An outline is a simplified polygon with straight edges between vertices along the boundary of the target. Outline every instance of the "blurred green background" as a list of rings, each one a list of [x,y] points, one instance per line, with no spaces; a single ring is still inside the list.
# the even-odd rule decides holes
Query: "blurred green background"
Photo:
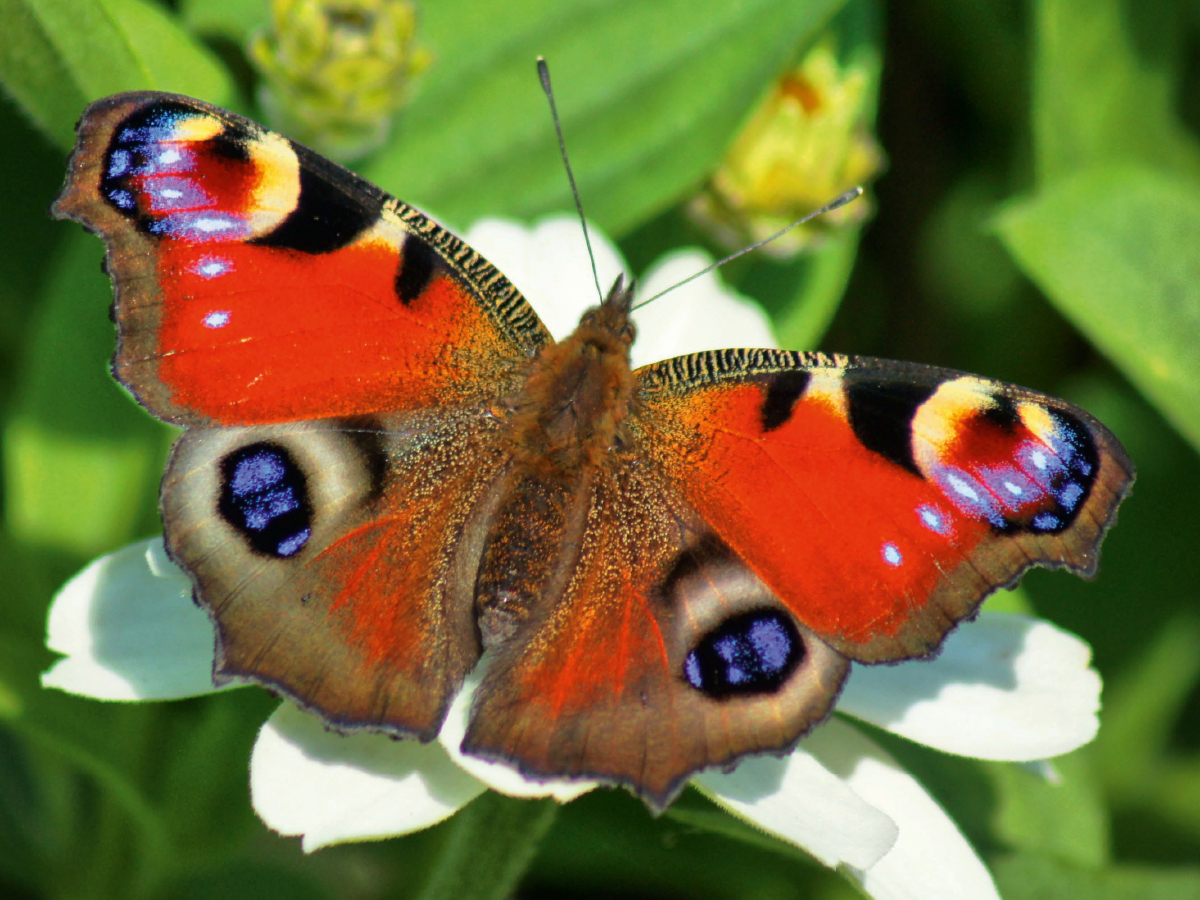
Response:
[[[1006,898],[1200,898],[1200,161],[1200,5],[1103,0],[692,0],[685,2],[614,0],[441,0],[421,5],[417,43],[429,53],[387,142],[354,165],[390,192],[463,227],[489,213],[526,218],[571,208],[532,58],[548,56],[585,206],[640,271],[666,249],[706,239],[680,210],[717,166],[741,123],[768,86],[822,37],[870,79],[869,104],[889,166],[872,190],[876,216],[799,260],[741,259],[725,276],[770,309],[785,345],[914,360],[973,371],[1069,398],[1103,419],[1125,444],[1140,473],[1091,583],[1039,570],[1023,583],[1033,610],[1086,638],[1106,683],[1102,730],[1095,743],[1058,762],[1067,784],[1056,788],[1013,766],[955,759],[873,732],[937,797],[988,862]],[[239,0],[0,0],[0,394],[3,398],[0,573],[0,897],[391,898],[418,892],[454,821],[410,837],[301,855],[297,841],[274,837],[250,811],[246,769],[253,737],[275,702],[256,688],[171,704],[111,705],[39,689],[37,677],[53,660],[44,645],[44,613],[55,589],[91,557],[159,530],[155,490],[171,434],[137,408],[106,374],[113,341],[100,241],[46,216],[84,103],[120,89],[178,90],[262,118],[247,41],[269,19],[267,5]],[[594,792],[562,810],[521,882],[521,897],[850,898],[856,890],[794,849],[686,812],[704,805],[693,796],[657,821],[624,792]]]

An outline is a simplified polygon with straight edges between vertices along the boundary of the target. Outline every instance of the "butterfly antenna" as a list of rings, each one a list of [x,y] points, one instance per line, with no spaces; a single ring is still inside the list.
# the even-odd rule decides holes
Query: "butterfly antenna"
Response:
[[[542,86],[548,100],[562,160],[568,177],[573,198],[582,227],[595,285],[600,301],[604,302],[604,293],[600,287],[594,255],[577,185],[569,161],[562,129],[553,93],[548,66],[544,58],[539,56],[537,60],[537,69]]]
[[[823,206],[786,226],[770,236],[741,249],[695,273],[687,278],[632,306],[631,311],[638,309],[682,286],[741,256],[751,252],[777,239],[794,228],[807,222],[816,217],[840,208],[861,196],[863,192],[863,187],[855,187],[843,193]]]

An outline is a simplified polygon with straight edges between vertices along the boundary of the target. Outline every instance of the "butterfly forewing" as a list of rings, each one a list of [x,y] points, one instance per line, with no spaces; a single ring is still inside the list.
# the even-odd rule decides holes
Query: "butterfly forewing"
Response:
[[[155,93],[131,93],[107,98],[90,106],[79,124],[79,140],[54,214],[76,219],[101,235],[109,245],[108,268],[116,287],[114,313],[120,332],[112,371],[148,409],[160,417],[184,425],[245,425],[479,402],[498,388],[515,385],[521,365],[550,338],[522,296],[496,269],[435,223],[334,163],[244,118],[189,98]]]
[[[714,529],[818,636],[852,659],[874,663],[932,653],[954,623],[971,614],[987,594],[1016,580],[1030,565],[1061,566],[1085,575],[1093,573],[1100,540],[1133,478],[1133,467],[1112,434],[1083,410],[1042,394],[949,370],[863,358],[731,349],[678,358],[641,369],[637,424],[646,453]]]

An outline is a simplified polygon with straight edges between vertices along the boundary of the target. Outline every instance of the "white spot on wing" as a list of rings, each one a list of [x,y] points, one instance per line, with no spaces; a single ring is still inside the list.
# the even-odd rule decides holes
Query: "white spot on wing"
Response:
[[[213,278],[224,274],[231,270],[232,266],[230,262],[226,260],[212,257],[205,257],[197,262],[193,267],[193,271],[206,278]]]
[[[884,560],[891,566],[899,566],[902,561],[902,555],[899,550],[894,544],[887,543],[883,545],[882,552]]]
[[[971,500],[978,502],[980,498],[976,490],[972,487],[964,480],[952,472],[947,474],[946,479],[956,493]]]
[[[213,329],[224,327],[230,321],[231,313],[227,310],[218,310],[211,312],[204,317],[203,324],[207,327]]]
[[[941,534],[945,532],[946,524],[943,514],[938,510],[931,506],[922,506],[917,510],[922,523],[928,528],[936,533]]]
[[[233,227],[233,223],[226,219],[212,218],[198,218],[192,223],[192,227],[201,232],[210,233],[225,231]]]

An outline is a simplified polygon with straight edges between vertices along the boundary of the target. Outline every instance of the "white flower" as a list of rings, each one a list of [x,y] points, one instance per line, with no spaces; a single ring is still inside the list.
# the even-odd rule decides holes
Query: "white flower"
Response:
[[[911,775],[840,715],[816,730],[786,757],[752,756],[730,773],[704,772],[691,782],[723,808],[808,851],[828,866],[844,866],[876,898],[997,898],[991,876],[953,822]],[[1085,643],[1043,621],[986,612],[951,635],[937,660],[880,667],[854,667],[837,711],[947,752],[993,760],[1035,761],[1065,753],[1091,740],[1097,729],[1100,684]],[[327,732],[320,720],[284,702],[263,726],[251,757],[251,791],[255,809],[269,826],[284,835],[301,835],[306,851],[345,841],[383,838],[425,828],[452,814],[488,787],[510,795],[571,798],[596,786],[590,782],[529,782],[507,766],[466,757],[460,751],[474,678],[453,704],[438,741],[426,745],[369,734],[342,736]],[[43,685],[108,700],[160,700],[210,693],[213,635],[207,616],[191,602],[188,578],[168,561],[158,539],[131,546],[96,560],[69,582],[56,597],[49,614],[47,646],[64,655],[43,677]],[[598,301],[575,219],[553,218],[530,229],[512,222],[484,221],[467,235],[469,242],[501,267],[524,292],[557,338],[569,333],[583,308]],[[640,336],[634,348],[634,365],[681,353],[732,346],[772,346],[772,336],[764,312],[708,275],[634,313]],[[643,281],[641,296],[648,296],[709,264],[703,253],[688,250],[660,263]],[[593,232],[601,288],[606,290],[622,267],[615,248]]]

